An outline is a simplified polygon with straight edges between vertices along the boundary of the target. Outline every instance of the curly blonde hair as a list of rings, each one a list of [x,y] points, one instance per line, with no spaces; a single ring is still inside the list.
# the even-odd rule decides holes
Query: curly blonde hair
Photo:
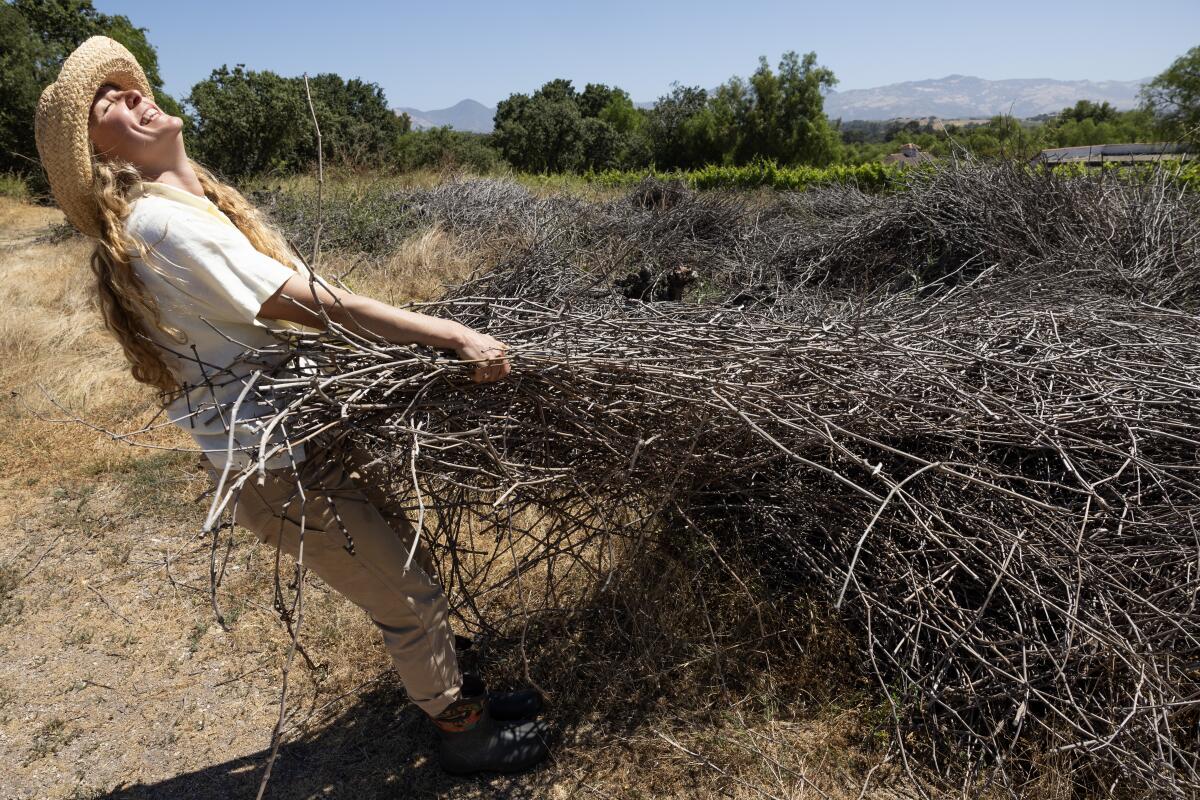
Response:
[[[101,213],[102,232],[91,257],[91,267],[96,279],[97,296],[106,327],[120,343],[136,380],[159,389],[161,400],[180,391],[178,378],[168,365],[159,346],[150,335],[151,325],[175,342],[184,343],[187,337],[179,330],[163,324],[157,304],[133,269],[132,253],[145,257],[147,247],[126,234],[124,221],[130,210],[130,194],[143,178],[135,166],[125,162],[93,159],[94,195]],[[205,168],[189,159],[207,198],[217,206],[259,251],[294,269],[290,248],[280,233],[270,226],[254,206],[236,189],[220,180]]]

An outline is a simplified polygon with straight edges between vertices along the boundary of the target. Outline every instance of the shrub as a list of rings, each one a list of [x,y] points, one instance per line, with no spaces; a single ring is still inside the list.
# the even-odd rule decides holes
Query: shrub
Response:
[[[1165,175],[1169,181],[1176,183],[1189,190],[1200,190],[1200,161],[1185,163],[1167,161],[1169,162],[1139,164],[1130,166],[1114,163],[1106,163],[1099,167],[1094,167],[1079,163],[1056,164],[1051,169],[1056,176],[1071,178],[1078,178],[1094,174],[1109,175],[1126,180],[1151,180],[1160,173]]]
[[[12,173],[0,173],[0,196],[18,200],[28,200],[30,194],[28,186],[24,178],[19,175]]]
[[[635,186],[647,176],[667,180],[681,180],[696,190],[769,188],[779,190],[796,191],[823,185],[851,185],[870,193],[898,187],[901,169],[876,162],[857,165],[835,165],[827,167],[798,166],[794,167],[780,167],[774,161],[761,160],[746,166],[710,165],[697,170],[660,172],[654,170],[606,171],[586,174],[588,180],[610,188],[629,188]]]
[[[479,173],[490,172],[504,167],[504,162],[498,150],[489,145],[487,135],[452,130],[448,126],[425,130],[405,132],[396,138],[393,165],[404,171],[423,169],[455,169],[460,168]]]

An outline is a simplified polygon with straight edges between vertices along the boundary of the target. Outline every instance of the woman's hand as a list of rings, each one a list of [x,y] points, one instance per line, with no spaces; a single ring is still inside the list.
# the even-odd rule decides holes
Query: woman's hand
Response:
[[[511,367],[505,354],[509,346],[487,334],[466,327],[465,343],[455,350],[462,361],[477,362],[472,373],[472,380],[478,383],[484,383],[498,381],[510,373]]]

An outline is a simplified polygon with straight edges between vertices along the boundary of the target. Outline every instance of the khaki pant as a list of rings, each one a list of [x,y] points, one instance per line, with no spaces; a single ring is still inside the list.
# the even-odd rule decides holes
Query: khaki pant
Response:
[[[365,610],[379,629],[408,695],[427,714],[435,716],[460,697],[462,680],[456,657],[446,598],[439,583],[433,579],[432,559],[421,542],[408,569],[404,569],[415,531],[404,512],[394,509],[360,453],[352,453],[346,463],[319,447],[311,447],[299,470],[299,479],[305,488],[303,562],[332,588]],[[295,557],[299,549],[301,504],[294,470],[267,470],[265,485],[259,486],[255,475],[246,481],[237,500],[234,521],[254,532],[260,540]],[[204,459],[214,479],[220,474]],[[353,555],[347,549],[347,535],[353,542]]]

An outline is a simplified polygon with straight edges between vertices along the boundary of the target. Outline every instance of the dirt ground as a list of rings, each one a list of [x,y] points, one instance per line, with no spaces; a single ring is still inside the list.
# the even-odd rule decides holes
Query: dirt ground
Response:
[[[88,300],[87,242],[62,236],[58,212],[0,199],[0,389],[0,764],[0,798],[194,798],[255,796],[279,706],[280,672],[289,639],[271,605],[274,553],[239,532],[217,600],[228,629],[217,624],[209,591],[210,542],[199,534],[209,480],[199,465],[186,436],[166,425],[134,446],[106,434],[137,429],[156,414],[151,396],[134,383]],[[267,797],[766,797],[895,796],[870,786],[886,773],[849,743],[845,708],[803,719],[758,716],[748,725],[735,708],[702,729],[671,709],[669,690],[618,726],[576,712],[555,747],[553,762],[525,776],[452,780],[436,769],[433,735],[392,674],[375,630],[360,611],[312,579],[306,590],[306,620],[301,639],[318,667],[310,670],[297,658],[285,738]]]

